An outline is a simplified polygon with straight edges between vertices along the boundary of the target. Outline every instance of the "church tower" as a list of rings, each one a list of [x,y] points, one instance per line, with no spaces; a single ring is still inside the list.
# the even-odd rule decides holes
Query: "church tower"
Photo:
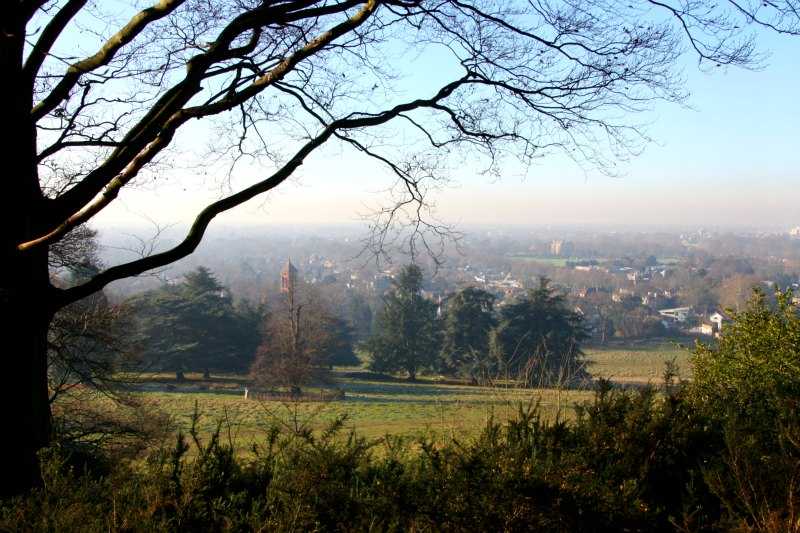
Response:
[[[292,261],[288,260],[284,268],[281,273],[281,293],[293,293],[295,285],[297,278],[297,270],[291,262]]]

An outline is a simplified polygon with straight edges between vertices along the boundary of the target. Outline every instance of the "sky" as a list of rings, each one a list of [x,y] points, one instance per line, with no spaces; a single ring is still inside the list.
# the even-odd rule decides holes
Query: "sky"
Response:
[[[569,224],[588,225],[659,225],[787,229],[800,223],[800,40],[765,34],[760,40],[761,49],[770,53],[764,68],[758,71],[733,69],[705,74],[689,61],[683,66],[688,89],[692,93],[685,106],[661,103],[644,117],[649,124],[647,131],[653,140],[639,157],[620,165],[618,175],[610,177],[590,168],[582,168],[558,154],[540,161],[523,175],[518,166],[505,167],[499,179],[485,177],[468,168],[451,171],[450,182],[431,196],[439,220],[456,225],[484,224],[513,225]],[[383,192],[391,181],[387,171],[360,155],[333,147],[311,157],[297,175],[264,198],[257,199],[217,218],[216,225],[355,223],[389,200]],[[116,204],[96,218],[96,227],[149,224],[154,220],[160,225],[187,225],[205,204],[221,195],[219,182],[183,169],[180,177],[156,192],[147,188],[125,191]],[[420,58],[415,66],[425,75],[439,76],[437,58]],[[242,171],[252,177],[260,176],[265,169],[250,167]]]

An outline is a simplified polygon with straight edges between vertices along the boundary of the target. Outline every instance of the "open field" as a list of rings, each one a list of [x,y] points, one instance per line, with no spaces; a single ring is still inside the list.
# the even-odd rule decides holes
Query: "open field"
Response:
[[[204,382],[200,375],[187,374],[187,383],[175,384],[174,377],[167,374],[143,375],[138,394],[172,416],[177,426],[188,430],[195,407],[201,416],[198,426],[201,434],[208,435],[221,421],[224,436],[243,448],[263,439],[269,426],[278,423],[293,427],[321,428],[339,416],[347,416],[346,426],[367,437],[381,437],[387,434],[409,436],[428,434],[464,436],[479,430],[490,416],[504,418],[515,413],[521,404],[538,402],[547,417],[572,417],[572,405],[591,399],[592,390],[523,389],[473,386],[429,378],[412,383],[397,379],[386,380],[359,369],[337,369],[337,384],[346,391],[345,399],[326,403],[308,402],[245,400],[243,393],[246,382],[244,376],[220,376]],[[660,383],[666,361],[675,360],[684,378],[689,376],[689,353],[675,344],[663,343],[586,349],[590,373],[626,384]]]
[[[589,361],[588,367],[591,374],[596,377],[609,379],[615,382],[624,383],[644,384],[649,383],[658,384],[662,379],[667,361],[674,361],[678,368],[680,378],[687,379],[691,378],[691,371],[690,360],[691,356],[690,347],[686,342],[679,343],[675,341],[664,340],[664,341],[616,346],[612,345],[599,348],[588,348],[584,350]]]
[[[380,437],[388,434],[410,436],[428,434],[468,434],[480,429],[489,416],[504,418],[516,412],[520,403],[539,402],[545,414],[569,416],[573,403],[591,398],[591,391],[501,389],[447,384],[422,380],[416,383],[373,381],[368,378],[344,377],[339,384],[346,392],[345,400],[326,402],[244,400],[242,392],[230,389],[202,392],[185,392],[177,388],[173,391],[152,391],[139,393],[171,416],[180,428],[188,429],[195,407],[202,416],[198,426],[201,434],[208,434],[222,421],[224,437],[229,435],[238,446],[247,446],[263,437],[267,428],[277,422],[290,428],[307,426],[317,430],[341,415],[347,416],[346,426],[367,437]]]

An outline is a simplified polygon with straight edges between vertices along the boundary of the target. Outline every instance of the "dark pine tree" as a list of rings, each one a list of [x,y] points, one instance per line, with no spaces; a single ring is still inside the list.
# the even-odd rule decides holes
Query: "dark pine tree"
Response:
[[[475,384],[491,372],[491,360],[489,356],[489,336],[496,323],[494,315],[494,295],[474,287],[469,287],[454,294],[448,299],[443,324],[443,339],[440,357],[441,369],[445,374],[466,376]]]
[[[419,267],[413,264],[404,267],[384,300],[384,306],[378,314],[376,322],[376,331],[365,345],[371,354],[370,369],[380,372],[390,372],[403,371],[407,373],[409,380],[414,380],[420,370],[433,367],[439,350],[438,327],[436,313],[436,305],[421,295],[423,273]]]
[[[549,285],[549,280],[541,277],[539,287],[528,291],[527,295],[502,309],[498,325],[492,333],[490,340],[490,352],[496,362],[499,373],[522,382],[529,386],[536,384],[548,385],[561,384],[570,384],[584,380],[586,376],[580,343],[588,337],[581,315],[567,308],[565,297]]]

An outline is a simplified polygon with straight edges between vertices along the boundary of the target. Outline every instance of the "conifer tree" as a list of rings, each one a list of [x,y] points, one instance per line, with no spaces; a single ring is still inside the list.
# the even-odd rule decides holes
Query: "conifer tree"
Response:
[[[436,304],[422,297],[423,272],[417,265],[412,264],[403,268],[384,300],[384,305],[376,319],[376,331],[366,344],[371,356],[370,369],[381,372],[406,372],[409,380],[415,380],[419,371],[433,367],[437,356],[439,343],[437,327]]]

